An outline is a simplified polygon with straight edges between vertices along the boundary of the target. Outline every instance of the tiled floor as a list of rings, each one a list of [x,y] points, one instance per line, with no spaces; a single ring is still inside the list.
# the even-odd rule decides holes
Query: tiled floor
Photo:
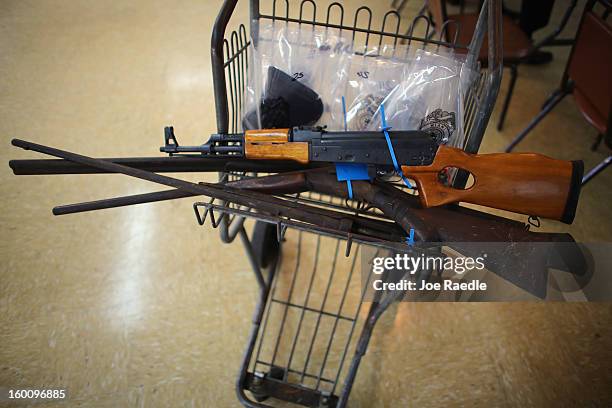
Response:
[[[0,267],[0,387],[68,387],[70,399],[64,406],[237,406],[234,384],[257,296],[256,284],[240,245],[222,246],[211,227],[198,228],[192,214],[191,199],[54,218],[49,209],[57,204],[149,191],[150,184],[118,176],[14,177],[6,164],[9,159],[35,156],[9,146],[9,139],[17,137],[101,157],[156,155],[164,124],[173,124],[184,143],[197,143],[215,128],[209,55],[210,30],[221,1],[147,1],[117,2],[6,0],[0,3],[0,132],[5,147],[0,150],[3,196],[0,202],[0,253],[3,261]],[[379,323],[355,385],[350,406],[608,406],[612,404],[612,307],[608,304],[402,304],[393,306]],[[567,98],[519,148],[566,159],[582,158],[590,168],[608,153],[588,151],[595,134]],[[522,67],[505,130],[501,134],[490,126],[482,151],[498,151],[524,126],[559,80],[568,50],[555,49],[555,62],[546,66]],[[577,240],[591,242],[612,241],[610,214],[612,172],[606,172],[584,189],[575,223],[571,227],[546,221],[544,229],[571,232]],[[239,6],[239,16],[246,17],[246,7]]]

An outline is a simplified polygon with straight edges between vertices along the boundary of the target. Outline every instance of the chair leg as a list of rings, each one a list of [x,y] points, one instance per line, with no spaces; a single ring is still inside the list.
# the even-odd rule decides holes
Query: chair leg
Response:
[[[592,151],[596,151],[600,145],[603,140],[604,137],[603,134],[598,134],[596,139],[591,148]]]
[[[536,115],[523,131],[520,132],[506,148],[504,152],[511,152],[517,144],[521,142],[534,127],[562,100],[569,92],[564,90],[559,91],[561,92],[555,92],[554,98],[550,99],[540,112]]]
[[[598,174],[608,167],[612,162],[612,155],[610,156],[609,156],[596,166],[587,173],[582,179],[582,186],[584,186]]]
[[[510,68],[511,74],[509,86],[508,91],[505,98],[500,117],[497,127],[498,131],[502,130],[505,119],[513,93],[518,74],[518,70],[516,65],[512,65]]]
[[[543,104],[542,103],[541,109],[545,109],[546,106],[554,99],[558,96],[558,94],[562,92],[561,88],[559,88],[552,92],[547,98]]]

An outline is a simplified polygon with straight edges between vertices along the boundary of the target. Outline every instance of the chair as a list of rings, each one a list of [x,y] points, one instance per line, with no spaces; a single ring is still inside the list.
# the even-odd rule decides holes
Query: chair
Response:
[[[578,108],[584,117],[598,132],[598,136],[591,150],[596,150],[603,140],[608,147],[612,148],[612,26],[607,20],[612,9],[612,0],[590,0],[586,5],[559,89],[555,90],[544,104],[541,110],[523,131],[519,133],[507,147],[506,152],[511,152],[543,118],[567,95],[572,94]],[[600,164],[585,175],[583,179],[583,185],[612,163],[611,155]],[[596,3],[603,6],[604,12],[597,13],[595,8]]]
[[[502,24],[503,32],[503,60],[504,66],[509,68],[511,73],[509,86],[496,129],[501,130],[503,126],[516,82],[518,74],[518,66],[527,61],[542,47],[548,45],[553,45],[555,39],[564,28],[578,0],[572,0],[561,21],[560,25],[544,39],[535,44],[513,19],[506,15],[503,16]],[[473,35],[478,17],[478,13],[464,13],[453,15],[447,15],[445,0],[427,0],[429,12],[433,18],[434,26],[438,34],[446,36],[447,41],[455,40],[460,44],[468,44]],[[479,59],[482,65],[487,65],[487,44],[485,39]]]

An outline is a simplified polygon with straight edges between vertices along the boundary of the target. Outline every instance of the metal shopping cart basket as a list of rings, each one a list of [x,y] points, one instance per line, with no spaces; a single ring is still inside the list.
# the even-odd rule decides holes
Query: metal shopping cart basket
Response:
[[[209,218],[214,227],[219,227],[222,242],[229,243],[239,236],[258,282],[260,296],[236,386],[239,400],[246,406],[263,407],[286,402],[312,407],[342,407],[346,405],[362,358],[377,320],[395,299],[393,295],[378,292],[373,299],[366,299],[363,283],[372,277],[360,274],[359,254],[369,248],[393,248],[395,244],[369,240],[365,237],[305,225],[289,219],[261,214],[251,209],[213,200],[193,204],[200,226]],[[248,7],[251,20],[271,19],[341,29],[353,33],[353,41],[366,48],[386,40],[408,44],[412,47],[446,47],[463,51],[470,58],[477,58],[484,43],[488,46],[488,63],[467,93],[464,105],[465,151],[474,153],[478,150],[496,99],[501,78],[501,5],[499,0],[485,0],[470,44],[458,44],[457,35],[449,41],[445,38],[444,27],[436,32],[424,6],[413,18],[405,19],[394,9],[384,14],[381,27],[373,27],[373,11],[366,6],[358,7],[350,19],[340,3],[331,3],[323,10],[312,0],[296,2],[272,0],[267,9],[257,0],[251,0]],[[231,23],[239,28],[226,33],[238,1],[225,0],[212,32],[212,62],[218,134],[240,132],[244,92],[247,79],[250,38],[256,36],[243,24]],[[373,219],[385,219],[382,214],[359,203],[313,193],[282,196],[285,199]],[[237,173],[220,173],[220,182],[246,176]],[[464,186],[468,176],[458,173],[454,186]],[[250,237],[244,222],[249,219],[256,220]]]

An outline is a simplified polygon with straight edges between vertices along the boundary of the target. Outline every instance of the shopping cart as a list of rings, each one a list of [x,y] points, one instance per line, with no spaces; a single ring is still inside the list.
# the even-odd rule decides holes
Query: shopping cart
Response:
[[[214,227],[219,227],[222,242],[231,243],[239,235],[258,283],[260,295],[237,383],[238,398],[245,406],[264,407],[273,401],[285,401],[309,407],[346,407],[361,359],[365,354],[375,323],[398,295],[391,292],[376,292],[373,298],[366,298],[364,288],[373,277],[361,270],[361,258],[373,257],[380,251],[397,249],[397,244],[303,224],[290,219],[258,213],[253,209],[213,200],[193,204],[200,226],[209,218]],[[477,153],[496,99],[501,79],[501,0],[485,0],[471,44],[445,41],[444,32],[435,34],[425,6],[406,25],[397,10],[384,13],[381,27],[373,27],[373,11],[365,6],[359,7],[351,18],[346,18],[345,9],[339,2],[330,3],[322,13],[313,0],[294,2],[273,0],[269,11],[260,6],[260,0],[250,0],[250,21],[269,19],[341,29],[353,34],[353,40],[362,50],[385,41],[401,42],[411,47],[446,47],[466,54],[468,61],[476,60],[484,43],[488,46],[488,64],[466,94],[464,105],[465,152]],[[257,38],[254,25],[249,29],[241,23],[236,31],[226,32],[238,0],[226,0],[219,13],[212,34],[212,64],[218,134],[241,132],[243,97],[247,79],[250,38]],[[314,194],[284,195],[284,199],[378,220],[389,221],[379,212],[361,203]],[[238,179],[248,175],[237,173],[219,173],[220,181]],[[455,187],[463,187],[469,175],[458,172],[454,182]],[[256,220],[250,238],[244,223],[249,219]]]

